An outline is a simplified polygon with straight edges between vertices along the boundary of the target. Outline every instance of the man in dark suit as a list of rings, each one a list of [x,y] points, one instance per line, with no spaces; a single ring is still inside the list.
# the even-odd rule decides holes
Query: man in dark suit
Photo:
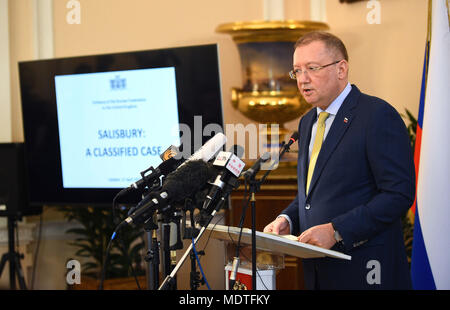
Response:
[[[291,77],[295,79],[302,95],[314,108],[301,118],[299,126],[298,183],[298,195],[279,217],[265,227],[264,232],[298,235],[298,241],[346,253],[352,257],[351,261],[328,258],[304,259],[303,266],[306,288],[311,289],[410,289],[411,285],[402,232],[401,218],[413,203],[415,195],[415,176],[412,152],[405,126],[397,111],[385,101],[362,93],[355,85],[350,85],[348,81],[349,68],[347,51],[341,40],[333,35],[323,32],[313,32],[301,37],[295,45]]]

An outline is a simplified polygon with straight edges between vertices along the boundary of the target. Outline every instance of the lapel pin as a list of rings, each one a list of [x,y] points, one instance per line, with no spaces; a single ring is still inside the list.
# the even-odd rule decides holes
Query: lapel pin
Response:
[[[344,119],[344,123],[348,123],[348,118],[345,117]]]

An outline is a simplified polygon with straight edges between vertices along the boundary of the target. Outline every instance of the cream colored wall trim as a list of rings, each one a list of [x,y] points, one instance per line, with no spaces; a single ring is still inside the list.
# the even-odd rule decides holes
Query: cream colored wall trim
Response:
[[[10,72],[10,54],[9,31],[9,19],[8,0],[0,0],[0,77],[0,142],[12,142],[11,111],[11,95]]]
[[[80,224],[64,222],[54,221],[56,222],[44,222],[42,225],[41,240],[72,240],[79,236],[77,236],[74,234],[68,234],[65,232],[69,229],[82,227]],[[38,233],[39,223],[26,223],[18,222],[19,242],[20,245],[25,245],[33,241],[37,241]],[[8,245],[8,234],[6,222],[4,225],[0,225],[0,247]]]
[[[285,14],[284,0],[263,0],[263,8],[264,20],[284,20],[285,18]]]
[[[29,243],[34,240],[34,230],[36,225],[35,224],[27,223],[24,224],[18,223],[19,240],[17,241],[16,239],[16,244],[17,246],[17,242],[20,245],[25,245]],[[0,246],[4,246],[8,245],[8,232],[7,225],[1,226],[0,227]]]
[[[66,231],[73,228],[82,228],[83,225],[72,222],[52,221],[53,222],[44,222],[42,227],[41,238],[47,240],[72,240],[78,237],[80,237],[74,234],[67,234]],[[37,238],[37,233],[36,236]]]
[[[326,0],[310,0],[310,19],[313,21],[325,22],[327,21],[326,10]]]
[[[54,38],[53,27],[54,23],[53,14],[53,0],[33,0],[34,34],[34,47],[35,49],[34,54],[36,59],[45,59],[54,57]]]

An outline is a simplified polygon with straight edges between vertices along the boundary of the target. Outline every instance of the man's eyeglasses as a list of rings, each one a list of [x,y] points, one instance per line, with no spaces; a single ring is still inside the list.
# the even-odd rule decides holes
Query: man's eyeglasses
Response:
[[[304,69],[305,70],[297,69],[291,70],[289,73],[290,78],[295,80],[303,73],[308,73],[308,75],[316,73],[322,69],[329,66],[336,64],[342,61],[343,60],[339,60],[329,64],[321,66],[309,66]]]

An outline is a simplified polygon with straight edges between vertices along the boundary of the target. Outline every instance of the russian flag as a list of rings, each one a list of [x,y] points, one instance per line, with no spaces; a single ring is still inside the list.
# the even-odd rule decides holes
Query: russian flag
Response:
[[[431,20],[429,33],[431,37],[425,58],[424,71],[418,121],[415,156],[417,180],[417,192],[415,212],[411,273],[414,289],[450,289],[450,34],[449,30],[450,26],[449,13],[446,0],[432,0],[431,9]]]

